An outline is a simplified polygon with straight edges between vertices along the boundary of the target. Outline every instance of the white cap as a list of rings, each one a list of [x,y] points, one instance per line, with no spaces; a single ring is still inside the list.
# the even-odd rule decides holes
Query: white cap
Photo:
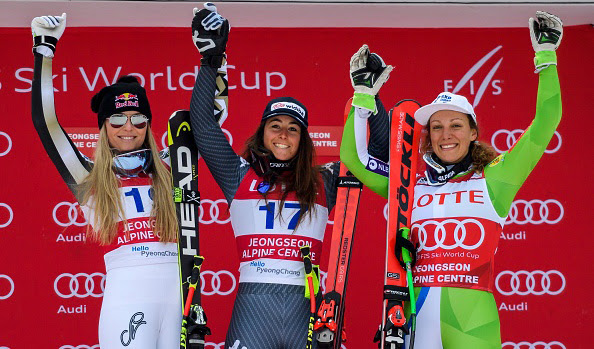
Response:
[[[414,118],[420,124],[424,126],[427,124],[431,116],[436,112],[442,110],[451,110],[471,115],[476,124],[477,121],[473,107],[464,96],[442,91],[433,102],[418,109],[415,113]]]

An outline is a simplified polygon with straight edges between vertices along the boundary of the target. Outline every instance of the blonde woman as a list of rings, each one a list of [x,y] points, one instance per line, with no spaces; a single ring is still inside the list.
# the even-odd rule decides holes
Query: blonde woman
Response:
[[[106,278],[99,325],[99,340],[101,348],[172,348],[178,346],[181,321],[181,304],[176,244],[177,226],[175,211],[171,198],[171,177],[164,157],[159,154],[151,129],[152,114],[145,90],[133,76],[123,76],[115,84],[103,88],[91,100],[91,109],[97,114],[100,133],[93,161],[81,154],[58,123],[53,102],[52,64],[57,42],[65,30],[66,14],[59,16],[36,17],[32,22],[35,61],[32,95],[32,112],[33,122],[45,149],[64,180],[78,201],[89,224],[87,231],[89,239],[101,245],[105,253]]]

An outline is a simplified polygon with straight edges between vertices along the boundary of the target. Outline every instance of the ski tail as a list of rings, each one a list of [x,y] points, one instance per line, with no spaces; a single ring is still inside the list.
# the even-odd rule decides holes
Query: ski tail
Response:
[[[375,339],[380,341],[380,349],[399,349],[404,347],[404,335],[408,333],[403,305],[406,300],[414,304],[414,291],[412,283],[412,271],[410,267],[410,257],[406,271],[401,265],[397,257],[396,248],[396,242],[399,229],[404,228],[410,228],[414,196],[414,188],[422,127],[414,119],[414,112],[420,107],[419,103],[413,100],[402,100],[391,110],[390,158],[388,218],[386,238],[386,259],[384,281],[384,294],[382,322]],[[413,319],[410,324],[416,323]]]
[[[326,280],[326,290],[316,315],[316,322],[314,328],[316,332],[316,339],[320,348],[341,348],[342,342],[346,340],[343,328],[345,297],[351,253],[352,249],[360,195],[362,190],[362,183],[348,171],[345,165],[341,163],[337,183],[337,194],[328,269]],[[351,98],[345,106],[345,122],[351,110]]]
[[[168,122],[168,141],[170,155],[174,202],[178,221],[178,261],[180,276],[180,292],[182,303],[183,318],[180,333],[180,348],[203,349],[205,344],[205,336],[210,334],[210,330],[206,325],[206,316],[201,304],[201,297],[200,270],[204,260],[199,251],[199,236],[200,196],[198,190],[197,168],[199,154],[191,131],[189,111],[181,110],[173,113]]]

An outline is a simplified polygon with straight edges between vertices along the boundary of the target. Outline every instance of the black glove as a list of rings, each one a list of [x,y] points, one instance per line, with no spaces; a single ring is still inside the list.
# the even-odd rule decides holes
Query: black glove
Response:
[[[398,229],[395,246],[395,251],[396,257],[404,270],[406,270],[406,264],[402,255],[402,250],[405,249],[410,253],[411,259],[411,268],[415,265],[417,260],[416,251],[417,249],[411,241],[403,236],[403,232],[409,228],[402,227]]]
[[[230,27],[228,20],[219,15],[214,4],[210,3],[204,3],[204,9],[194,8],[194,17],[192,21],[192,31],[194,43],[202,56],[201,63],[203,65],[217,68],[221,66],[225,57],[225,53]]]
[[[536,19],[532,18],[529,19],[529,27],[532,44],[535,52],[544,51],[555,51],[560,44],[563,34],[563,23],[559,17],[543,11],[536,11]]]

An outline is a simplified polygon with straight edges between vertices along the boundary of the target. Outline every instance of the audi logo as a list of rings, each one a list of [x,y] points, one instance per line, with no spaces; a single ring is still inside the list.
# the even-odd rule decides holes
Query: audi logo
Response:
[[[4,223],[0,223],[0,228],[4,228],[10,225],[13,219],[13,213],[12,209],[9,205],[4,203],[0,203],[0,207],[5,207],[8,211],[9,216],[6,222]]]
[[[64,202],[59,202],[54,208],[52,214],[54,220],[56,224],[63,227],[67,227],[73,225],[81,227],[81,226],[85,226],[89,223],[82,214],[78,208],[79,204],[78,203]],[[65,207],[65,208],[60,210],[61,207]]]
[[[429,220],[425,221],[420,224],[416,223],[412,225],[412,230],[417,232],[419,245],[418,251],[432,251],[441,248],[446,250],[450,250],[460,248],[467,250],[473,250],[481,246],[485,238],[485,229],[479,220],[468,218],[461,221],[454,219],[448,219],[441,221]],[[446,241],[447,232],[446,225],[454,225],[453,230],[453,237],[454,241]],[[425,228],[428,226],[436,226],[433,230],[433,239],[429,241],[429,231]],[[481,234],[477,240],[477,232]]]
[[[201,281],[201,293],[207,296],[216,295],[214,294],[223,296],[231,294],[235,290],[237,283],[234,275],[230,272],[226,270],[221,270],[216,272],[214,271],[204,271],[200,273]]]
[[[225,199],[212,200],[208,199],[201,199],[200,211],[199,222],[205,224],[210,224],[214,223],[221,224],[228,224],[231,220],[230,216],[225,218],[221,217],[223,212],[227,213],[226,207],[227,203]],[[206,218],[205,216],[205,212],[209,212]],[[220,204],[223,204],[223,206],[219,207]]]
[[[79,346],[65,345],[62,346],[58,349],[98,349],[100,348],[99,344],[97,344],[92,346],[86,345],[77,345]]]
[[[491,143],[493,147],[497,152],[502,153],[509,150],[516,142],[519,138],[524,132],[524,130],[520,129],[511,130],[501,129],[492,134]],[[557,145],[552,149],[546,149],[544,153],[553,153],[557,152],[560,148],[562,144],[562,137],[556,130],[554,134],[557,140]],[[502,144],[505,143],[505,146]]]
[[[10,137],[7,133],[3,132],[0,131],[0,135],[5,137],[7,139],[8,143],[6,150],[0,152],[0,157],[4,156],[9,153],[12,147],[12,141]]]
[[[540,341],[532,343],[524,341],[518,343],[510,342],[506,342],[502,344],[502,349],[566,349],[565,345],[560,342],[556,341],[545,343],[547,342]]]
[[[54,284],[54,289],[57,295],[63,298],[73,298],[71,297],[84,298],[90,296],[96,298],[102,297],[105,287],[105,275],[102,273],[96,272],[91,274],[81,273],[73,274],[67,273],[63,273],[56,278]]]
[[[0,292],[0,300],[8,299],[14,292],[15,287],[14,282],[11,278],[7,275],[0,274],[0,281],[1,279],[5,279],[8,281],[9,285],[8,292],[5,294],[1,294],[4,292]],[[1,286],[0,291],[6,288],[2,287]]]
[[[530,223],[533,224],[556,224],[561,221],[564,215],[564,209],[562,204],[558,201],[553,199],[543,200],[534,199],[529,201],[523,200],[517,200],[513,202],[509,212],[508,220],[504,224],[510,224],[515,223],[521,225]],[[538,215],[534,213],[538,211]]]
[[[563,274],[557,270],[543,271],[539,270],[531,271],[519,270],[521,271],[503,271],[497,275],[495,282],[496,288],[499,293],[506,296],[515,295],[542,295],[546,294],[553,295],[559,295],[565,288],[566,284],[566,280]]]
[[[221,128],[221,129],[226,135],[230,145],[232,146],[233,144],[233,137],[231,133],[227,129]],[[168,146],[167,138],[168,136],[168,132],[165,132],[161,138],[161,142],[162,148],[167,148]]]

